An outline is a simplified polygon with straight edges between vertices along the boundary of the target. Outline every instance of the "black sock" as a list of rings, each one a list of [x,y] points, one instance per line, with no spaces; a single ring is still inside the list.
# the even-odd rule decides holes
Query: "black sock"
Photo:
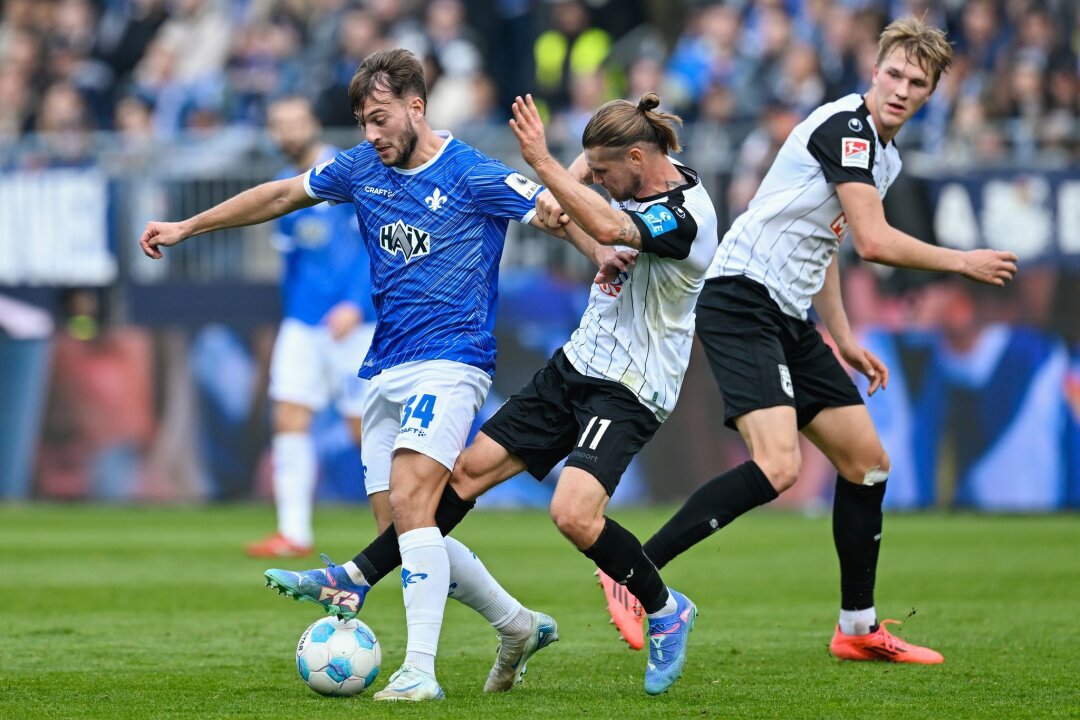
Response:
[[[605,517],[605,525],[595,543],[582,552],[609,576],[626,587],[640,602],[646,613],[657,612],[665,606],[668,598],[668,592],[656,568],[643,553],[640,543],[635,536],[610,518]]]
[[[778,494],[757,464],[751,460],[711,480],[696,490],[670,520],[644,544],[644,552],[657,568],[662,568],[675,557],[753,508],[775,499]]]
[[[841,587],[841,608],[845,610],[857,610],[871,608],[874,604],[874,588],[883,522],[882,504],[886,486],[884,482],[869,486],[853,484],[838,475],[834,497],[833,522],[833,535],[840,565]]]
[[[376,584],[381,578],[395,570],[401,563],[396,527],[392,524],[360,553],[355,556],[353,560],[371,585]],[[435,512],[436,525],[444,536],[452,531],[475,505],[475,501],[462,500],[448,482]]]

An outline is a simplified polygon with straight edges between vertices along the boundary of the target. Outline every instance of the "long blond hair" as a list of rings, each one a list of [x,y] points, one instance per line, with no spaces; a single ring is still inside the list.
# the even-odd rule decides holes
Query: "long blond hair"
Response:
[[[606,103],[598,109],[586,126],[582,138],[582,148],[625,148],[638,143],[646,143],[657,147],[662,153],[677,152],[681,149],[675,128],[675,124],[682,125],[682,119],[674,114],[656,111],[661,99],[656,92],[646,92],[636,105],[626,100],[616,100]]]

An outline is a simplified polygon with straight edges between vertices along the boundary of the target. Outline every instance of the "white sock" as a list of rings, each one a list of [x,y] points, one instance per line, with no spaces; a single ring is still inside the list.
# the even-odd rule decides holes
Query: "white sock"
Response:
[[[317,474],[316,452],[312,438],[306,433],[277,433],[272,438],[273,486],[278,519],[278,532],[295,543],[310,546],[313,542],[312,514]]]
[[[398,538],[402,563],[403,595],[408,632],[406,652],[406,664],[434,675],[434,665],[449,584],[449,563],[443,537],[437,527],[425,527],[402,533]]]
[[[841,632],[847,635],[865,635],[871,633],[871,628],[876,622],[876,612],[874,606],[869,608],[861,610],[840,610],[839,623]]]
[[[531,628],[532,615],[499,584],[473,552],[460,542],[451,537],[444,537],[450,568],[450,597],[477,611],[503,635],[526,635]]]
[[[357,584],[370,585],[360,568],[351,560],[339,566],[344,569],[352,581]]]
[[[667,594],[668,595],[667,600],[663,608],[656,612],[652,613],[647,613],[647,617],[654,619],[670,615],[675,613],[678,607],[677,602],[670,590]]]

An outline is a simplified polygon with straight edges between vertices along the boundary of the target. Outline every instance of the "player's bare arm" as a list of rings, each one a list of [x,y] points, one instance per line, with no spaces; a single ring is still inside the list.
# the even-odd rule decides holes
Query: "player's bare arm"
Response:
[[[153,259],[161,259],[163,255],[161,248],[175,245],[191,237],[216,230],[257,224],[280,217],[298,209],[314,205],[322,201],[310,197],[304,189],[304,175],[292,178],[265,183],[245,191],[200,214],[179,222],[150,221],[140,239],[140,245],[145,255]]]
[[[873,395],[879,388],[887,389],[889,374],[887,366],[874,354],[860,345],[854,337],[843,305],[839,269],[839,257],[835,254],[825,273],[824,285],[813,299],[814,307],[826,328],[833,339],[843,360],[850,366],[867,377],[869,381],[868,395]]]
[[[629,216],[616,210],[599,194],[583,185],[555,160],[548,149],[543,124],[530,94],[524,98],[517,97],[513,107],[514,118],[510,121],[510,126],[519,142],[523,158],[536,172],[567,215],[599,243],[606,245],[622,245],[641,250],[640,232]]]
[[[626,272],[636,263],[637,250],[616,250],[609,246],[601,245],[573,222],[569,222],[563,226],[552,227],[540,220],[539,214],[531,219],[530,225],[569,242],[580,252],[597,266],[598,271],[594,278],[594,283],[600,284],[613,282],[622,272]]]
[[[865,183],[849,182],[836,184],[838,196],[848,222],[856,252],[865,260],[891,266],[915,269],[957,273],[976,281],[1000,287],[1011,281],[1017,270],[1017,256],[1012,252],[983,249],[962,251],[929,245],[890,226],[885,218],[882,202],[875,187]]]

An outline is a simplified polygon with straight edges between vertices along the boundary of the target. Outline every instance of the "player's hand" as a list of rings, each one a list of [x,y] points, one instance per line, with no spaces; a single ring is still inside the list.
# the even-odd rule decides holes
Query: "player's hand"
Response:
[[[554,229],[567,225],[570,220],[569,216],[563,212],[562,207],[549,190],[545,189],[536,197],[536,204],[537,216],[545,226]]]
[[[605,253],[598,258],[599,269],[594,279],[595,284],[611,283],[617,280],[620,274],[629,271],[636,262],[638,251],[630,249],[616,251],[610,248],[605,248]]]
[[[154,259],[161,259],[163,254],[160,248],[175,245],[186,239],[189,235],[185,228],[184,223],[178,222],[163,222],[151,221],[147,225],[139,241],[144,254],[148,257]]]
[[[964,268],[961,272],[967,278],[984,283],[999,286],[1003,286],[1012,280],[1017,270],[1018,256],[1012,252],[984,249],[965,251],[964,256]]]
[[[527,94],[524,99],[518,95],[512,107],[513,118],[508,123],[518,140],[523,158],[534,170],[539,165],[553,159],[548,150],[543,123],[531,95]]]
[[[887,366],[872,352],[858,345],[853,345],[844,347],[838,347],[839,352],[846,363],[865,376],[869,381],[868,395],[872,396],[878,389],[887,389],[889,374]]]
[[[351,302],[342,302],[333,307],[323,319],[333,340],[338,341],[346,336],[362,322],[363,314],[360,308]]]

